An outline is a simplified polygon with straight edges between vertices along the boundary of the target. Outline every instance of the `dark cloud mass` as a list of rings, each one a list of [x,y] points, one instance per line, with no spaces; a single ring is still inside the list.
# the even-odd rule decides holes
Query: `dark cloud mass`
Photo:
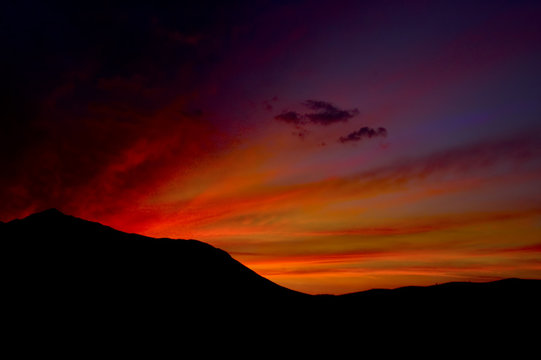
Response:
[[[331,103],[318,100],[307,100],[301,104],[314,112],[306,113],[302,114],[301,112],[284,110],[281,114],[275,116],[275,119],[295,126],[298,131],[291,133],[294,135],[304,139],[309,132],[303,126],[310,124],[317,124],[326,126],[340,122],[346,122],[351,118],[359,114],[359,109],[346,110],[340,109]],[[375,128],[363,127],[358,130],[350,133],[346,136],[342,136],[337,140],[342,143],[361,141],[364,138],[383,137],[387,137],[387,129],[382,127]]]
[[[359,113],[358,109],[346,110],[340,109],[328,102],[316,100],[307,100],[301,104],[316,112],[304,113],[305,114],[295,111],[284,111],[280,114],[275,116],[276,120],[281,121],[298,126],[301,125],[306,125],[310,123],[322,125],[328,125],[340,122],[345,122]]]
[[[381,126],[376,129],[367,127],[363,127],[358,130],[353,132],[352,132],[346,136],[339,137],[339,142],[344,143],[353,141],[354,142],[360,141],[364,138],[383,137],[387,137],[387,130]]]
[[[285,111],[280,114],[276,116],[275,117],[276,120],[282,121],[288,123],[297,125],[304,124],[305,122],[303,115],[298,113],[294,111]]]
[[[343,110],[338,108],[332,104],[327,102],[315,100],[308,100],[302,104],[309,108],[318,112],[312,113],[308,113],[304,115],[313,123],[324,125],[332,124],[338,122],[345,122],[359,113],[358,109],[347,110]]]

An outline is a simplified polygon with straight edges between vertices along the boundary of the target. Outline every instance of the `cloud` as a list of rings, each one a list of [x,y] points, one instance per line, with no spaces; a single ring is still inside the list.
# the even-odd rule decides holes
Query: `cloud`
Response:
[[[380,127],[376,129],[367,127],[363,127],[358,130],[353,132],[352,132],[346,136],[339,137],[339,142],[344,143],[352,141],[359,141],[364,138],[381,137],[387,137],[387,132],[386,128]]]
[[[301,104],[314,112],[307,112],[303,113],[295,111],[284,110],[281,114],[274,116],[276,120],[295,125],[297,127],[307,125],[309,124],[328,125],[340,122],[345,122],[359,113],[358,109],[346,110],[340,109],[334,105],[328,102],[316,100],[307,100]],[[268,111],[273,107],[267,107]]]
[[[296,125],[300,125],[305,123],[304,116],[301,114],[297,112],[293,111],[283,111],[282,113],[276,116],[275,117],[276,120],[282,121],[287,123]]]
[[[325,125],[329,125],[338,122],[345,122],[359,113],[358,109],[346,110],[340,109],[330,103],[324,101],[312,100],[308,100],[303,103],[305,107],[318,112],[312,113],[308,113],[304,116],[309,119],[310,122],[317,124]]]

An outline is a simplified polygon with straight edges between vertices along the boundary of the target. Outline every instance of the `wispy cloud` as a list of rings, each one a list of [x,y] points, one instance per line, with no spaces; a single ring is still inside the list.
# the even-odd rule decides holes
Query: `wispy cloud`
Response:
[[[287,218],[279,216],[281,222],[279,227],[264,227],[261,231],[267,234],[279,228],[311,238],[318,236],[369,236],[383,236],[427,233],[467,225],[472,221],[478,223],[495,219],[499,221],[516,216],[518,212],[490,214],[489,218],[470,214],[465,218],[433,219],[429,222],[396,226],[389,224],[379,225],[359,224],[357,220],[353,224],[343,217],[339,219],[341,226],[329,230],[323,226],[316,229],[296,228],[292,217],[306,218],[308,209],[321,209],[332,204],[339,204],[343,201],[349,202],[355,199],[368,199],[391,193],[402,193],[422,185],[419,196],[424,197],[435,196],[434,188],[440,194],[477,189],[484,184],[483,179],[475,180],[475,174],[480,174],[490,168],[496,168],[505,163],[518,165],[522,162],[529,163],[538,157],[541,151],[536,139],[521,138],[493,141],[461,147],[412,159],[405,159],[376,168],[357,172],[346,177],[336,178],[324,178],[314,181],[287,185],[267,186],[258,190],[244,191],[248,184],[239,179],[253,179],[254,175],[249,172],[243,173],[241,177],[233,181],[222,180],[220,184],[228,183],[232,186],[225,191],[200,194],[188,203],[182,203],[183,216],[174,220],[180,223],[172,227],[184,231],[191,226],[199,237],[201,227],[216,229],[218,233],[225,228],[232,229],[246,228],[238,225],[239,219],[252,218],[262,214],[288,213]],[[455,176],[472,176],[472,182],[452,182]],[[489,181],[500,181],[502,186],[509,186],[515,179],[500,178]],[[311,215],[315,217],[323,215],[317,212]],[[440,182],[442,177],[450,178],[444,182]],[[234,202],[230,193],[236,193]],[[238,163],[238,157],[230,160]]]
[[[350,142],[356,142],[361,140],[364,138],[382,137],[386,137],[388,133],[386,128],[380,127],[376,129],[367,127],[363,127],[358,130],[350,133],[346,136],[339,137],[339,142],[343,143]]]

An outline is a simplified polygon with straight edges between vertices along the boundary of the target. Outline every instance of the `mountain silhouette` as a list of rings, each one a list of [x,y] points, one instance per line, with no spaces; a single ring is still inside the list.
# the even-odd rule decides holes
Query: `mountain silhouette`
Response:
[[[391,325],[428,328],[427,324],[458,323],[476,320],[478,324],[523,319],[539,314],[541,280],[509,279],[483,283],[459,282],[423,287],[407,287],[390,290],[378,289],[342,295],[310,295],[285,288],[257,274],[234,259],[226,252],[200,241],[157,238],[125,233],[103,225],[66,215],[54,208],[27,217],[0,224],[0,228],[6,272],[5,295],[11,314],[16,314],[18,324],[21,318],[44,324],[59,322],[71,324],[102,323],[154,327],[168,323],[204,327],[214,324],[242,324],[246,327],[272,323],[290,332],[321,332],[325,329],[345,329],[354,323],[358,332],[373,333],[377,327],[381,331]]]
[[[302,294],[280,286],[260,276],[234,259],[224,251],[197,240],[176,240],[165,238],[151,238],[135,234],[128,234],[97,223],[66,215],[55,209],[50,209],[3,225],[1,229],[5,245],[10,251],[10,256],[18,260],[18,272],[47,282],[46,288],[53,286],[83,288],[93,287],[120,295],[126,293],[140,297],[149,292],[164,299],[203,300],[217,297],[222,300],[233,299],[244,299],[252,301],[303,296]]]

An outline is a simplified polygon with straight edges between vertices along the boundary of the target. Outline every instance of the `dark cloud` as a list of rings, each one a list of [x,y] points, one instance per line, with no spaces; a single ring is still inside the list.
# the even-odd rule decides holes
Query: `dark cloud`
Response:
[[[310,122],[323,125],[327,125],[332,124],[338,122],[345,122],[359,113],[358,109],[346,110],[340,109],[330,103],[322,101],[314,100],[307,100],[302,104],[310,109],[316,111],[315,113],[308,113],[304,115],[309,119]]]
[[[387,130],[381,126],[376,129],[367,127],[363,127],[358,130],[353,132],[352,132],[346,136],[339,137],[339,142],[344,143],[352,141],[356,142],[361,140],[364,138],[383,137],[387,137]]]
[[[281,121],[292,124],[296,125],[300,125],[305,123],[304,116],[301,114],[294,111],[285,111],[280,114],[276,116],[275,115],[275,119]]]
[[[298,126],[301,125],[306,125],[310,123],[322,125],[328,125],[339,122],[345,122],[359,113],[358,109],[346,110],[340,109],[334,105],[328,102],[316,100],[307,100],[301,104],[315,112],[303,113],[295,111],[284,111],[280,114],[275,116],[275,119],[281,121]]]

